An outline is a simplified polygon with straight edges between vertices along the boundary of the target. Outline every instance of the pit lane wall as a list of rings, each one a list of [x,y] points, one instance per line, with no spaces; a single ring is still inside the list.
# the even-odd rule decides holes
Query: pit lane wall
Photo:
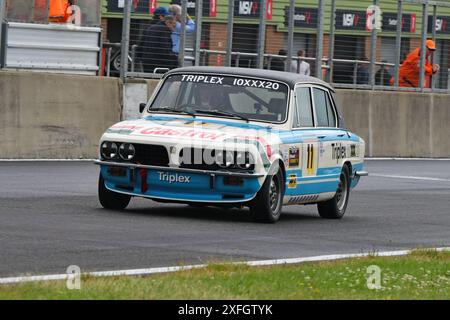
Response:
[[[375,157],[426,157],[435,158],[450,157],[450,95],[442,94],[375,91],[357,90],[337,90],[336,96],[337,102],[341,109],[347,126],[350,130],[360,135],[366,142],[366,156]]]
[[[126,84],[124,89],[119,79],[42,73],[0,71],[0,159],[32,159],[36,158],[53,159],[97,158],[98,152],[98,140],[105,129],[122,118],[131,118],[137,116],[138,105],[149,97],[157,84],[157,80],[134,80]],[[364,90],[337,90],[336,98],[344,116],[347,127],[364,138],[366,142],[366,156],[379,157],[450,157],[450,95],[368,91]]]
[[[101,78],[93,76],[83,76],[28,72],[0,71],[0,159],[9,159],[14,158],[27,159],[42,158],[53,159],[96,158],[98,153],[98,142],[101,135],[111,124],[119,120],[121,112],[121,86],[118,79],[110,78]]]

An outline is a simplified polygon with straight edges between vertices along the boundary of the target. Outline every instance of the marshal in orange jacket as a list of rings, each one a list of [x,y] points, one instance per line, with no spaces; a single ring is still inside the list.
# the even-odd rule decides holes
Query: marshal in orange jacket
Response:
[[[67,13],[67,10],[69,6],[70,5],[68,0],[50,0],[49,7],[49,21],[52,22],[62,23],[67,22],[68,17],[71,15]]]
[[[420,48],[417,48],[409,54],[405,60],[400,67],[399,72],[399,87],[419,87],[420,71]],[[429,76],[433,75],[433,68],[432,64],[428,60],[428,55],[425,60],[425,75]]]

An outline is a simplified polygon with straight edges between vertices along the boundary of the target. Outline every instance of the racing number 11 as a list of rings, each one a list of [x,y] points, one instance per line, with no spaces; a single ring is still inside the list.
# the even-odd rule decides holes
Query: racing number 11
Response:
[[[308,175],[313,175],[314,173],[314,157],[315,153],[314,146],[313,144],[308,144],[307,151],[307,171]]]

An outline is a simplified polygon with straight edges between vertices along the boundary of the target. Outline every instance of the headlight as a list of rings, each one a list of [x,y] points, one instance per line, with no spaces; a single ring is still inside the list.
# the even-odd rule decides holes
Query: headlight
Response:
[[[128,143],[124,143],[120,145],[119,150],[119,154],[121,159],[128,161],[134,158],[135,154],[135,148],[132,144]]]
[[[216,164],[220,166],[220,167],[224,167],[224,155],[223,151],[217,150],[216,151],[215,156],[215,160]]]
[[[246,152],[237,152],[236,161],[236,165],[241,169],[248,169],[254,164],[254,160],[252,155],[250,153]]]
[[[113,159],[117,157],[118,149],[117,143],[111,142],[106,141],[101,144],[101,154],[105,159],[109,159],[109,160]]]

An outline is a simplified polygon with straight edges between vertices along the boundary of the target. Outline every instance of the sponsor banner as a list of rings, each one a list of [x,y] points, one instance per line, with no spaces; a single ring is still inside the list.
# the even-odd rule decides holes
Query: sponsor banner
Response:
[[[157,0],[133,0],[132,3],[131,13],[137,13],[148,14],[153,13],[154,9],[156,9],[157,4]],[[125,3],[125,0],[108,0],[108,4],[107,6],[108,12],[123,12],[124,7]]]
[[[217,13],[217,0],[205,0],[207,1],[203,1],[202,12],[203,16],[210,17],[216,17]],[[187,11],[190,16],[195,16],[196,4],[197,0],[188,0],[187,3]]]
[[[396,32],[397,24],[397,13],[383,13],[382,21],[382,30],[385,31]],[[403,14],[402,17],[402,32],[416,33],[416,15],[417,14],[413,13],[411,14]]]
[[[437,34],[450,34],[450,17],[448,16],[437,16],[436,19],[435,29]],[[428,32],[432,34],[433,20],[433,16],[429,16],[428,19]]]
[[[261,0],[236,0],[234,8],[234,17],[255,18],[259,18],[261,7]],[[266,19],[272,20],[273,14],[273,0],[267,0],[266,4]]]
[[[132,13],[147,14],[153,14],[155,10],[158,6],[157,0],[133,0],[131,9]],[[203,2],[202,12],[203,10],[203,16],[216,17],[217,13],[217,0],[207,0]],[[108,12],[123,12],[125,0],[108,0],[107,8]],[[195,16],[196,0],[187,0],[187,11],[190,16]]]
[[[336,10],[336,29],[345,30],[359,30],[366,31],[366,11],[346,10]]]
[[[318,18],[318,10],[314,8],[309,8],[295,7],[294,20],[294,27],[313,28],[317,28],[318,21],[317,16]],[[284,23],[286,27],[289,25],[289,6],[285,6],[285,19]]]

